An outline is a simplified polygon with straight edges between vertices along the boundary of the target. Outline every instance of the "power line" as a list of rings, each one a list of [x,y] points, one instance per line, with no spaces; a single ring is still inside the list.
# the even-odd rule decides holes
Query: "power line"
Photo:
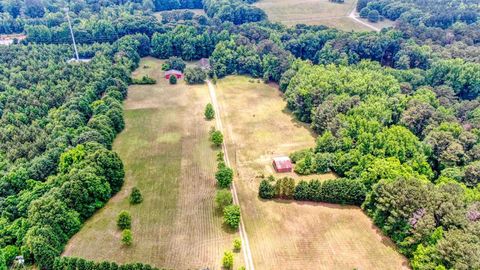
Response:
[[[69,26],[70,31],[72,39],[75,52],[76,60],[79,61],[79,56],[77,48],[73,31],[70,19],[68,12],[69,12],[68,8],[63,9],[65,10],[66,15]]]

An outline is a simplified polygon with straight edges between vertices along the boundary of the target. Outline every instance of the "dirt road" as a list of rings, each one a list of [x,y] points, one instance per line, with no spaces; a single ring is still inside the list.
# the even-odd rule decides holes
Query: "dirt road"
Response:
[[[242,217],[241,216],[239,229],[242,242],[242,248],[245,262],[245,266],[247,270],[254,270],[254,266],[247,234],[245,229],[244,224]],[[206,84],[208,84],[211,101],[215,111],[216,129],[220,131],[225,134],[222,123],[221,119],[221,115],[215,91],[215,87],[208,79]],[[224,153],[224,159],[227,166],[231,167],[230,161],[228,155],[228,150],[225,142],[221,145]],[[240,205],[239,202],[237,193],[234,182],[232,182],[231,191],[233,195],[233,200],[235,205]]]

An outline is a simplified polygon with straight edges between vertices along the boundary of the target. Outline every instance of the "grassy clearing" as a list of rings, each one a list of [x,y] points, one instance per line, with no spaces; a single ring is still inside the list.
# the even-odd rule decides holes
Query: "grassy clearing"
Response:
[[[305,203],[281,201],[263,201],[258,198],[259,175],[267,175],[273,172],[271,165],[271,157],[314,145],[314,137],[306,126],[295,121],[285,108],[285,104],[279,92],[274,87],[260,83],[250,83],[247,77],[234,76],[220,80],[217,85],[218,96],[226,133],[226,139],[229,144],[230,158],[235,165],[237,175],[235,180],[239,194],[243,217],[250,242],[253,257],[256,269],[285,269],[285,264],[290,269],[397,269],[408,268],[406,259],[397,253],[391,241],[380,233],[360,208],[319,203]],[[307,178],[326,179],[336,177],[332,174]]]
[[[202,9],[178,9],[174,11],[190,11],[194,13],[196,15],[204,15],[206,14],[204,10]],[[166,11],[162,11],[160,12],[155,12],[154,15],[157,19],[161,21],[162,19],[162,13]]]
[[[208,132],[213,123],[203,120],[203,108],[209,101],[207,86],[187,86],[181,79],[176,86],[169,85],[163,77],[160,60],[145,57],[133,77],[140,77],[144,75],[157,79],[157,85],[133,86],[129,87],[129,96],[125,103],[126,128],[116,140],[113,147],[120,155],[124,163],[126,172],[125,184],[121,191],[101,210],[86,222],[82,230],[73,237],[67,246],[64,255],[82,257],[99,261],[104,260],[112,260],[122,263],[139,261],[157,266],[178,269],[220,268],[223,251],[232,248],[233,239],[238,236],[237,232],[227,232],[223,227],[221,214],[217,213],[214,206],[216,158],[216,149],[213,149],[208,141]],[[135,243],[130,248],[122,247],[120,241],[120,232],[116,227],[116,216],[123,209],[130,211],[133,218],[132,230]],[[139,187],[145,200],[140,205],[130,206],[128,202],[128,196],[133,185]],[[243,264],[241,254],[236,254],[236,268]]]
[[[287,25],[305,24],[312,25],[323,25],[347,31],[371,31],[371,29],[347,17],[356,6],[356,0],[345,0],[345,3],[341,4],[331,2],[328,0],[303,0],[299,1],[291,0],[262,0],[255,4],[258,7],[264,9],[271,21],[277,22],[281,22]],[[387,21],[372,25],[382,28],[382,23]]]

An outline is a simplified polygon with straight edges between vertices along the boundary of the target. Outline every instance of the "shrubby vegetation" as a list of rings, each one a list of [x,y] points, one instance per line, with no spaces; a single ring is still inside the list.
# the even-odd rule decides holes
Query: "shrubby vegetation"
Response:
[[[131,246],[133,242],[133,238],[132,231],[129,229],[124,229],[121,234],[121,239],[122,243],[126,246]]]
[[[130,204],[138,204],[142,202],[143,200],[143,199],[142,195],[140,191],[137,187],[133,187],[131,193],[129,197],[129,200]]]
[[[217,147],[221,146],[223,142],[223,135],[220,130],[216,130],[212,129],[210,133],[210,141]]]
[[[230,251],[226,251],[225,253],[224,251],[224,255],[222,259],[222,265],[224,269],[232,269],[233,267],[234,260],[233,253]]]
[[[215,200],[216,206],[219,210],[223,211],[225,207],[231,205],[233,202],[232,194],[230,190],[226,189],[221,189],[216,192]]]
[[[224,214],[223,219],[225,224],[226,224],[233,229],[238,229],[240,222],[240,207],[237,205],[229,205],[224,208],[223,213]]]
[[[283,199],[293,199],[301,201],[310,201],[334,203],[340,204],[361,205],[366,197],[366,189],[362,182],[343,178],[323,181],[313,180],[308,182],[303,180],[296,184],[292,178],[284,178],[276,180],[271,176],[261,181],[259,189],[259,196],[264,199],[280,198]]]
[[[137,263],[126,264],[120,265],[114,262],[102,261],[104,262],[97,262],[86,260],[82,258],[70,257],[59,257],[55,259],[53,266],[53,270],[66,270],[64,269],[79,270],[89,269],[96,270],[115,270],[119,269],[126,270],[135,270],[133,269],[142,270],[160,270],[157,268],[155,268],[147,264]]]
[[[239,252],[240,251],[242,247],[242,243],[241,239],[237,238],[235,238],[233,242],[233,249],[235,252]]]
[[[185,81],[189,84],[203,84],[205,81],[207,77],[207,75],[204,70],[200,67],[196,66],[197,67],[190,67],[186,68],[184,75],[185,77]]]
[[[215,118],[215,112],[212,104],[210,103],[208,103],[205,108],[204,115],[207,120],[213,120],[211,119]]]
[[[149,85],[156,84],[156,80],[145,75],[141,79],[137,79],[133,78],[132,80],[132,84],[145,85]]]
[[[127,211],[124,210],[120,212],[117,218],[117,227],[122,230],[128,229],[132,229],[131,228],[132,219],[130,213]]]

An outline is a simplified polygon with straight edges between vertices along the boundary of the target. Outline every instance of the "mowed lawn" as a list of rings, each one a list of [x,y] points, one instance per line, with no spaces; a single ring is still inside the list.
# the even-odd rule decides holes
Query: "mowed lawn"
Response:
[[[216,159],[216,149],[212,148],[208,140],[208,131],[215,123],[205,121],[203,117],[204,106],[209,102],[208,88],[204,85],[198,86],[187,86],[181,79],[176,86],[169,85],[163,77],[161,66],[162,61],[151,58],[144,58],[134,76],[140,77],[146,74],[158,80],[156,85],[133,86],[129,87],[129,96],[125,103],[125,113],[126,129],[117,137],[113,148],[121,157],[124,163],[126,174],[125,183],[121,191],[109,201],[107,205],[86,222],[81,231],[75,235],[67,245],[64,255],[82,257],[98,261],[111,260],[121,263],[132,262],[144,262],[160,267],[179,269],[219,269],[223,252],[232,248],[233,239],[238,236],[238,232],[228,232],[223,228],[221,214],[217,213],[214,207]],[[120,232],[116,226],[116,217],[122,209],[130,211],[133,219],[132,227],[134,243],[131,247],[123,247],[120,240]],[[135,206],[129,206],[128,196],[133,186],[139,187],[144,197],[143,203]],[[241,253],[236,254],[237,267],[243,265]]]
[[[242,211],[256,269],[349,269],[408,269],[406,259],[398,253],[389,239],[383,236],[359,207],[343,206],[320,203],[304,203],[292,201],[265,201],[258,198],[258,187],[261,175],[268,175],[272,173],[271,158],[277,155],[287,155],[293,151],[314,146],[315,140],[308,127],[294,120],[291,114],[284,109],[286,104],[278,90],[271,86],[240,76],[232,76],[218,81],[217,92],[225,128],[230,158],[236,166],[236,183],[239,194]],[[321,176],[311,176],[307,178],[334,179],[333,173]]]
[[[328,0],[261,0],[255,4],[255,5],[265,11],[271,21],[277,22],[281,22],[287,25],[305,24],[310,25],[323,25],[347,31],[372,31],[368,27],[357,22],[348,17],[351,11],[355,9],[356,5],[356,0],[347,0],[343,3],[335,3]],[[387,26],[389,24],[378,23],[372,25],[379,27]]]

